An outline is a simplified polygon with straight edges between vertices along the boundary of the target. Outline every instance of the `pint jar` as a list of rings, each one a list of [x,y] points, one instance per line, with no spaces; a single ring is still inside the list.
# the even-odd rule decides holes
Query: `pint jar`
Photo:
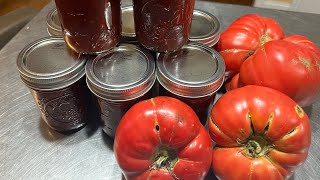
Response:
[[[106,53],[99,55],[92,61],[88,61],[86,66],[87,84],[92,93],[97,97],[97,101],[100,109],[100,113],[103,126],[103,131],[110,137],[114,138],[117,127],[122,117],[133,105],[142,100],[148,99],[152,97],[152,90],[155,80],[155,64],[154,60],[149,52],[134,45],[130,44],[120,44],[119,46]]]
[[[153,51],[160,52],[168,52],[178,50],[189,40],[193,12],[194,8],[194,0],[137,0],[133,0],[134,11],[134,15],[135,27],[137,39],[144,47]]]
[[[179,99],[187,104],[195,111],[203,125],[207,124],[206,123],[209,109],[214,100],[216,93],[222,85],[224,81],[225,64],[219,53],[211,48],[199,43],[195,43],[191,42],[184,46],[179,50],[172,53],[160,54],[157,61],[157,77],[159,84],[159,94],[163,96],[170,96]]]
[[[40,111],[42,118],[48,126],[57,131],[69,131],[77,129],[85,125],[87,121],[87,107],[89,99],[89,91],[86,86],[85,81],[85,68],[86,58],[79,57],[68,49],[62,37],[48,37],[36,41],[30,44],[21,51],[17,60],[17,66],[22,80],[30,90]]]
[[[55,0],[66,43],[75,51],[79,53],[83,53],[92,54],[100,53],[108,50],[114,47],[118,44],[121,39],[121,17],[120,0],[94,0],[90,1],[80,0]]]

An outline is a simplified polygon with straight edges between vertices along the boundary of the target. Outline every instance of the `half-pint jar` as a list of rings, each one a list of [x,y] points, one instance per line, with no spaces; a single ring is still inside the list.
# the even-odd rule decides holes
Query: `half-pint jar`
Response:
[[[157,61],[157,77],[159,84],[159,94],[163,96],[170,96],[179,99],[187,104],[195,111],[204,126],[206,123],[209,109],[214,100],[216,93],[222,85],[224,81],[225,64],[218,52],[209,47],[199,43],[195,43],[191,42],[184,46],[179,50],[172,53],[160,54]]]
[[[114,138],[117,127],[122,117],[133,105],[142,100],[148,99],[152,97],[152,90],[155,80],[155,64],[154,60],[149,52],[134,45],[130,44],[120,44],[119,46],[109,51],[98,56],[92,61],[88,61],[86,66],[87,84],[92,93],[97,97],[97,101],[100,108],[100,113],[103,126],[103,131],[110,137]]]
[[[42,118],[48,126],[57,131],[69,131],[77,129],[85,125],[87,121],[87,109],[89,98],[89,91],[86,86],[85,79],[85,68],[86,58],[77,56],[78,55],[69,50],[62,37],[49,37],[47,38],[40,39],[30,44],[21,51],[17,60],[17,66],[20,73],[20,77],[27,87],[29,87],[31,92],[40,111]]]

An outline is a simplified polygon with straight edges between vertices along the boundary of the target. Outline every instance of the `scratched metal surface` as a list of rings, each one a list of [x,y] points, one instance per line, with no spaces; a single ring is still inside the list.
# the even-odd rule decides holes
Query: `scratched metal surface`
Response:
[[[33,99],[28,90],[21,81],[18,75],[16,68],[15,61],[19,51],[29,43],[39,38],[47,36],[45,20],[46,15],[54,6],[53,1],[47,6],[0,51],[0,179],[6,180],[15,179],[61,179],[65,180],[72,179],[107,179],[114,180],[121,179],[121,173],[113,155],[112,146],[112,140],[105,136],[97,125],[94,117],[92,117],[92,123],[73,135],[64,135],[50,130],[41,119],[38,111]],[[320,43],[319,28],[320,30],[320,15],[296,13],[239,6],[227,5],[202,1],[196,1],[196,8],[208,11],[217,16],[221,23],[222,29],[226,27],[239,16],[249,13],[257,13],[274,18],[282,24],[288,34],[298,33],[310,37],[319,47]],[[320,116],[320,100],[306,110],[311,119],[312,131],[312,144],[308,158],[304,165],[299,168],[292,179],[310,180],[308,179],[320,179],[320,129]],[[123,5],[127,5],[129,0],[122,0]],[[207,179],[213,179],[212,171]]]

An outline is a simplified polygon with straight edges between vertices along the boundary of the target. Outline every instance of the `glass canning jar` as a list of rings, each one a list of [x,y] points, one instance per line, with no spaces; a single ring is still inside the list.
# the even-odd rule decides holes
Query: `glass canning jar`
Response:
[[[135,45],[129,44],[120,44],[120,46],[98,56],[92,61],[88,61],[86,66],[87,84],[92,93],[96,96],[100,110],[101,119],[103,124],[103,131],[110,137],[114,138],[117,127],[122,117],[133,105],[142,100],[148,99],[152,97],[152,90],[155,80],[155,63],[153,58],[149,52]]]
[[[134,11],[134,15],[135,27],[137,39],[144,47],[153,51],[160,52],[167,52],[174,51],[179,49],[185,44],[186,44],[189,38],[194,7],[194,0],[133,0]]]
[[[114,47],[118,44],[121,39],[121,17],[120,0],[95,0],[91,1],[85,0],[55,0],[66,43],[75,51],[79,53],[92,54],[103,52],[108,50]]]
[[[69,131],[77,129],[85,125],[87,121],[87,106],[89,102],[89,91],[86,86],[85,81],[85,68],[86,58],[79,57],[69,50],[62,37],[48,37],[36,41],[30,44],[21,51],[17,60],[17,66],[22,80],[30,90],[40,111],[42,118],[48,126],[57,131]]]
[[[190,42],[177,51],[172,53],[163,53],[159,55],[157,62],[157,77],[159,84],[159,95],[166,96],[170,96],[179,99],[187,104],[195,111],[203,125],[206,124],[208,113],[211,103],[213,103],[216,93],[222,85],[224,81],[225,64],[218,52],[209,47],[199,43]]]

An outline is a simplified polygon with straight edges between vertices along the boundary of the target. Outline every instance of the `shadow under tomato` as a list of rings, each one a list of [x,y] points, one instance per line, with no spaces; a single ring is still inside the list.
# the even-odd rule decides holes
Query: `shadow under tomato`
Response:
[[[207,175],[204,180],[218,180],[215,175],[211,167]]]
[[[114,139],[110,137],[105,133],[104,134],[103,130],[101,130],[101,133],[103,141],[108,148],[113,151],[114,141]]]

